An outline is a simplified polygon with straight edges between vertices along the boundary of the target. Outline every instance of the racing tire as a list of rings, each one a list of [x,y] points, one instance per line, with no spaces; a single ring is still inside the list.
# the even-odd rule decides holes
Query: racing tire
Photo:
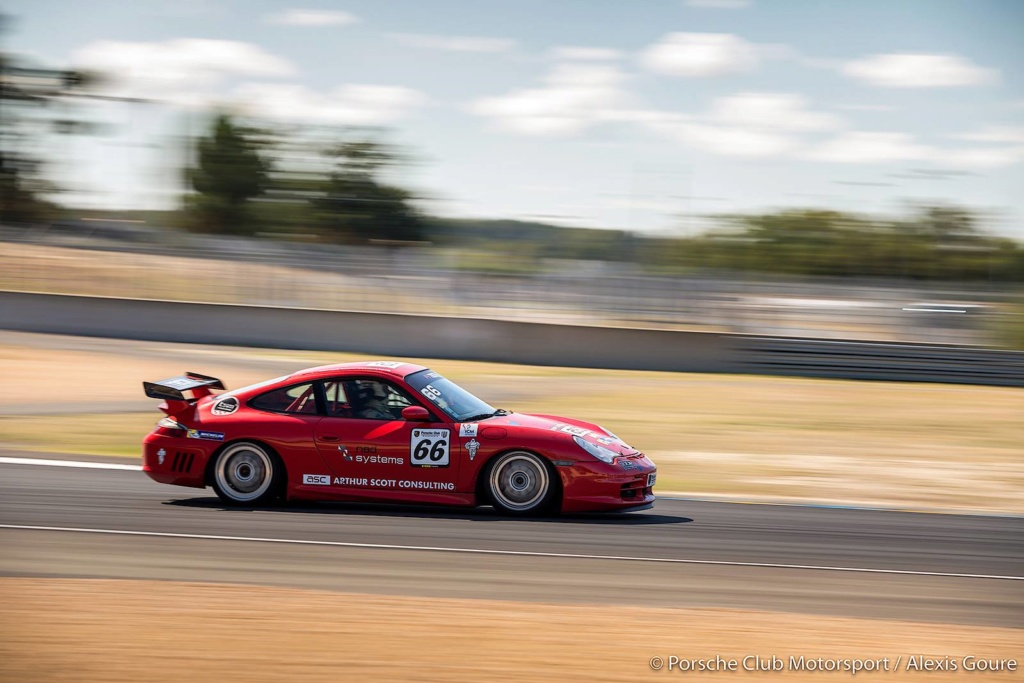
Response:
[[[484,474],[486,490],[491,503],[498,511],[508,515],[521,516],[539,515],[549,512],[552,508],[559,490],[554,470],[546,460],[535,454],[525,451],[513,451],[500,455],[490,461]]]
[[[284,468],[277,455],[264,446],[251,441],[242,441],[230,444],[218,453],[213,464],[212,477],[212,485],[219,498],[227,504],[235,506],[258,506],[270,503],[280,495],[285,476]]]

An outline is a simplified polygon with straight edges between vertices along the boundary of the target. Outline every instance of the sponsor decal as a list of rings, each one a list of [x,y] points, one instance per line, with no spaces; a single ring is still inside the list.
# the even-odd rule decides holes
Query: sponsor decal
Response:
[[[335,477],[333,481],[333,485],[348,486],[367,486],[369,480],[365,478]]]
[[[617,439],[609,436],[595,436],[595,441],[603,445],[612,445],[617,443]]]
[[[308,485],[318,485],[327,486],[331,484],[331,479],[329,475],[311,474],[303,474],[303,484]]]
[[[398,488],[411,489],[434,490],[455,490],[455,483],[446,482],[412,481],[408,480],[398,480]]]
[[[478,434],[478,429],[479,425],[476,423],[464,423],[460,425],[459,437],[476,437]]]
[[[370,464],[403,465],[405,462],[404,458],[387,456],[372,455],[368,456],[362,455],[355,455],[355,463]]]
[[[466,448],[469,455],[470,461],[473,461],[479,448],[480,443],[473,439],[466,444]]]
[[[577,436],[584,437],[593,433],[589,430],[584,428],[566,424],[559,423],[551,427],[551,431],[557,431],[568,434]]]
[[[158,464],[162,465],[165,461],[166,453],[165,449],[161,448],[157,451],[158,460]]]
[[[412,431],[410,443],[411,465],[415,467],[449,467],[449,452],[450,430],[446,429],[416,429]]]
[[[386,361],[374,361],[367,363],[367,367],[378,367],[383,368],[394,369],[399,367],[405,363],[400,362]]]
[[[438,490],[455,491],[455,484],[450,482],[441,482],[408,480],[341,477],[334,477],[333,485],[344,486],[390,488],[425,490]]]
[[[634,462],[629,460],[620,460],[618,464],[625,470],[636,470],[641,468]]]
[[[655,472],[649,474],[647,478],[647,487],[652,487],[655,485],[657,477],[657,473]]]
[[[376,454],[377,450],[376,446],[370,445],[365,446],[357,446],[355,450],[357,454],[358,453],[371,454]]]
[[[193,429],[189,429],[187,432],[187,438],[206,440],[223,441],[225,436],[224,433]]]
[[[239,406],[238,398],[234,397],[231,397],[218,401],[213,407],[211,411],[213,415],[223,416],[231,414],[238,410]]]

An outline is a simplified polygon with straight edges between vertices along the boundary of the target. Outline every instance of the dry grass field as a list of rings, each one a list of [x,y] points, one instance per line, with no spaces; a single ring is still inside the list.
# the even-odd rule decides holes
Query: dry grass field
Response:
[[[754,654],[769,662],[774,654],[789,667],[789,657],[888,659],[890,670],[901,656],[898,672],[859,673],[851,680],[949,681],[1019,680],[1019,673],[937,672],[906,671],[909,656],[1020,658],[1021,631],[1004,628],[901,622],[719,609],[656,609],[626,611],[613,607],[364,595],[281,588],[163,582],[17,578],[1,578],[0,583],[0,681],[131,683],[146,681],[302,681],[306,682],[375,681],[600,682],[679,679],[680,671],[651,670],[652,657],[738,659]],[[851,673],[741,671],[683,675],[686,680],[850,680]]]

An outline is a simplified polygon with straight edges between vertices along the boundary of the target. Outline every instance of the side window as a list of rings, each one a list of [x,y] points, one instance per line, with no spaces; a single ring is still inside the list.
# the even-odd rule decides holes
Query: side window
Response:
[[[327,380],[323,384],[326,402],[327,415],[335,417],[352,417],[352,406],[347,396],[344,385],[347,383],[339,380]]]
[[[403,389],[386,381],[373,379],[361,379],[342,382],[344,394],[349,398],[350,413],[349,417],[365,419],[390,420],[402,419],[401,413],[404,408],[416,404]]]
[[[249,405],[254,408],[271,412],[285,413],[318,414],[312,382],[274,390],[260,395],[249,401]]]

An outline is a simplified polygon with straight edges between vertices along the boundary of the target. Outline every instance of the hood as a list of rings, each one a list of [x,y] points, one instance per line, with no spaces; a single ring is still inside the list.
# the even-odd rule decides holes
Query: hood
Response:
[[[478,423],[481,430],[487,427],[502,427],[512,431],[516,430],[534,432],[533,436],[538,436],[537,432],[542,432],[556,439],[570,441],[577,436],[624,455],[636,455],[640,452],[595,423],[557,416],[521,413],[512,413],[483,420]]]

